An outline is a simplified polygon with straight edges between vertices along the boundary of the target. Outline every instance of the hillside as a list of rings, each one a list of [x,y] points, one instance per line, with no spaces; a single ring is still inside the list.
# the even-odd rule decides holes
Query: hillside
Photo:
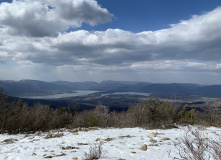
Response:
[[[74,82],[62,81],[48,82],[32,80],[22,80],[20,81],[0,81],[0,88],[3,88],[8,95],[12,96],[21,97],[27,96],[45,95],[49,95],[59,93],[63,93],[74,92],[78,90],[89,90],[98,91],[102,93],[128,92],[132,92],[151,93],[152,95],[161,97],[174,95],[177,96],[191,96],[206,97],[221,98],[221,85],[212,85],[204,86],[195,84],[175,83],[160,83],[162,84],[157,83],[141,82],[119,81],[104,81],[99,83],[95,82]]]

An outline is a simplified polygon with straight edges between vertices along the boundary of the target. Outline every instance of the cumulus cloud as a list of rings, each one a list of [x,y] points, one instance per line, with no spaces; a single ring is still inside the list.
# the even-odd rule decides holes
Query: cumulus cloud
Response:
[[[95,25],[99,23],[105,23],[111,21],[112,15],[106,9],[99,6],[95,0],[64,0],[60,1],[48,0],[15,0],[11,3],[0,3],[0,26],[7,28],[8,33],[12,35],[21,35],[37,37],[52,36],[58,35],[59,31],[64,31],[70,27],[80,27],[84,22],[91,25]]]
[[[178,60],[201,61],[221,61],[221,29],[221,23],[220,19],[221,13],[221,6],[213,11],[199,16],[193,16],[190,20],[186,20],[174,25],[169,29],[160,30],[153,32],[149,31],[138,33],[134,33],[118,29],[109,29],[105,31],[100,31],[90,32],[82,30],[64,34],[60,34],[57,38],[52,39],[51,44],[53,47],[57,49],[57,53],[62,52],[62,54],[66,53],[66,55],[75,59],[79,59],[83,58],[87,61],[93,63],[105,65],[117,65],[125,63],[132,63],[145,61],[166,60]]]
[[[13,4],[6,4],[0,6],[0,12],[6,9],[8,15],[4,15],[0,14],[0,23],[4,23],[6,27],[0,29],[0,54],[1,62],[12,60],[19,62],[21,64],[34,64],[52,66],[56,67],[55,73],[61,74],[59,70],[64,69],[68,72],[75,72],[79,77],[81,72],[95,77],[102,72],[108,78],[107,72],[118,77],[123,73],[128,76],[132,73],[137,75],[149,75],[149,73],[170,71],[176,73],[186,73],[201,72],[220,73],[221,69],[221,23],[220,19],[221,13],[221,6],[210,12],[199,15],[192,16],[189,20],[183,20],[176,24],[171,25],[170,29],[164,29],[156,31],[146,31],[138,33],[134,33],[118,29],[109,29],[105,31],[90,31],[80,30],[67,33],[57,32],[64,26],[59,23],[54,26],[51,24],[63,21],[66,27],[68,25],[80,26],[83,22],[93,25],[99,22],[105,22],[111,20],[111,15],[107,10],[100,7],[95,0],[75,0],[77,1],[68,0],[56,2],[52,0],[44,0],[45,3],[38,1],[33,2],[28,0],[23,1],[14,1]],[[9,5],[8,8],[19,5],[32,5],[34,4],[41,7],[35,7],[31,10],[25,9],[25,11],[13,9],[16,14],[24,23],[15,28],[16,21],[12,21],[12,17],[16,19],[5,6]],[[28,30],[29,24],[25,19],[30,19],[30,25],[36,21],[36,28]],[[47,32],[47,27],[40,26],[41,29],[38,33],[39,25],[44,23],[45,24],[49,23],[50,31]],[[82,8],[92,12],[90,9],[94,11],[92,15],[86,12],[82,15],[77,13],[82,13]],[[11,33],[20,32],[26,36],[16,36]],[[61,9],[61,8],[68,4],[67,12]],[[40,19],[32,19],[35,12]],[[54,21],[53,17],[59,17],[61,20]],[[23,26],[27,27],[27,31],[21,31]],[[56,16],[51,16],[56,10]],[[62,7],[54,9],[56,5]],[[57,36],[49,37],[57,33]],[[185,74],[189,76],[194,74]],[[94,16],[99,14],[100,17]],[[25,17],[29,15],[31,18]],[[79,11],[75,8],[79,8]],[[11,34],[8,34],[10,30]]]
[[[118,29],[109,29],[105,31],[97,31],[91,32],[83,30],[67,33],[61,33],[56,37],[48,37],[36,39],[28,37],[23,37],[21,42],[21,37],[18,37],[8,36],[6,41],[0,47],[7,51],[10,47],[10,52],[14,52],[14,58],[19,57],[18,53],[22,53],[23,58],[38,63],[46,63],[43,57],[47,57],[48,59],[47,63],[63,65],[61,64],[81,63],[90,63],[106,65],[111,65],[131,63],[146,61],[163,60],[190,60],[194,61],[198,60],[203,61],[221,61],[220,51],[221,53],[221,23],[220,19],[221,11],[221,6],[215,10],[199,16],[193,16],[190,20],[186,20],[174,25],[170,28],[156,31],[147,31],[139,33],[134,33]]]

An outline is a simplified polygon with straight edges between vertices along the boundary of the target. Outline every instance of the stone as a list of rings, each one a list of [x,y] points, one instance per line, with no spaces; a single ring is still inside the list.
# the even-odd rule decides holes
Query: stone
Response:
[[[119,138],[131,138],[133,136],[127,135],[125,136],[119,136]]]
[[[157,143],[157,141],[152,138],[149,140],[149,141],[153,143]]]
[[[77,157],[73,157],[72,160],[78,160],[78,158]]]
[[[78,132],[74,132],[73,135],[79,135],[79,133]]]
[[[41,136],[43,133],[39,131],[35,133],[35,136]]]
[[[25,138],[29,137],[29,134],[25,134],[23,138]]]
[[[147,145],[145,144],[141,146],[140,149],[140,150],[145,151],[147,150]]]
[[[66,150],[79,149],[79,147],[65,146],[67,147],[62,147],[62,150]]]
[[[111,141],[115,139],[112,138],[108,138],[104,139],[104,141]]]
[[[154,143],[151,144],[147,146],[158,146],[158,144]]]
[[[171,138],[166,137],[162,138],[161,141],[171,140],[169,139]]]
[[[152,138],[157,136],[158,133],[157,132],[153,132],[151,133],[150,133],[148,137]]]
[[[11,144],[16,143],[14,142],[19,140],[11,138],[10,139],[6,139],[3,141],[2,142],[2,143],[7,144]]]
[[[88,143],[78,143],[78,145],[88,145]]]
[[[64,136],[64,133],[60,133],[54,134],[50,132],[51,133],[48,133],[46,137],[45,138],[45,139],[54,138],[60,137]]]

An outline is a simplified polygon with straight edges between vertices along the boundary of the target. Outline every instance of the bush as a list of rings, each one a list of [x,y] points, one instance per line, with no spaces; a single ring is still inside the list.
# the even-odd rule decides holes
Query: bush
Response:
[[[178,118],[180,122],[180,123],[185,124],[191,124],[191,125],[195,124],[195,109],[191,109],[190,111],[187,111],[186,107],[188,106],[186,105],[185,105],[182,110],[178,113]]]
[[[103,151],[102,144],[104,143],[100,142],[97,146],[95,143],[95,145],[90,147],[89,149],[89,153],[86,153],[85,151],[85,160],[93,160],[101,158],[104,154]]]
[[[0,133],[10,133],[8,134],[26,133],[40,131],[47,131],[52,129],[61,128],[66,126],[70,123],[72,123],[72,118],[71,113],[68,112],[66,108],[59,108],[56,110],[54,110],[48,106],[37,104],[35,106],[31,107],[24,103],[20,101],[16,102],[18,103],[11,103],[11,105],[6,107],[4,112],[5,113],[1,115],[0,128]]]
[[[177,115],[176,110],[168,101],[164,102],[157,98],[149,98],[149,99],[142,101],[138,104],[135,106],[129,108],[127,112],[127,113],[131,118],[132,126],[137,126],[153,128],[157,128],[163,126],[170,126],[176,121]]]
[[[200,112],[199,110],[196,114],[196,123],[200,125],[209,126],[221,127],[221,110],[220,105],[214,102],[209,102],[211,103],[206,103],[206,104],[203,108],[202,106],[202,111]]]
[[[188,127],[183,138],[180,139],[178,143],[175,143],[175,147],[176,147],[181,158],[185,160],[210,160],[208,159],[220,160],[221,158],[221,148],[220,139],[218,140],[210,140],[206,137],[204,137],[203,133],[197,129],[191,128],[193,127]]]
[[[100,121],[98,117],[97,117],[95,113],[92,113],[87,119],[87,126],[90,127],[96,127],[100,126]]]
[[[56,109],[53,109],[49,106],[40,104],[36,104],[33,106],[29,106],[21,101],[9,103],[7,97],[1,89],[0,91],[0,133],[8,133],[12,134],[19,133],[24,133],[40,131],[49,131],[47,130],[62,128],[67,127],[71,128],[82,127],[132,127],[159,128],[169,128],[174,127],[174,123],[185,124],[196,124],[194,123],[203,124],[204,123],[209,125],[220,126],[221,122],[221,115],[219,107],[216,106],[215,108],[211,107],[202,113],[198,112],[196,117],[195,108],[188,111],[185,105],[180,112],[171,104],[167,101],[164,102],[158,98],[149,98],[141,101],[137,104],[131,107],[125,112],[109,112],[109,107],[99,104],[94,110],[87,110],[79,112],[77,109],[77,105],[72,101],[68,107],[60,107]]]

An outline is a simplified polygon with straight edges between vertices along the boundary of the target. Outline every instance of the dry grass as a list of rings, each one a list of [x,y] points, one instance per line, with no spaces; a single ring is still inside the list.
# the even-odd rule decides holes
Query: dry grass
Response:
[[[95,144],[89,148],[89,152],[87,154],[85,151],[84,157],[85,155],[85,160],[93,160],[101,158],[103,156],[104,156],[103,148],[102,147],[103,143],[101,141],[99,144]]]
[[[209,140],[209,138],[204,136],[202,132],[197,129],[191,128],[193,127],[188,127],[183,138],[180,139],[178,143],[175,143],[175,147],[176,147],[181,158],[185,160],[211,160],[209,159],[220,160],[221,158],[221,147],[220,140],[218,141],[213,140]]]

